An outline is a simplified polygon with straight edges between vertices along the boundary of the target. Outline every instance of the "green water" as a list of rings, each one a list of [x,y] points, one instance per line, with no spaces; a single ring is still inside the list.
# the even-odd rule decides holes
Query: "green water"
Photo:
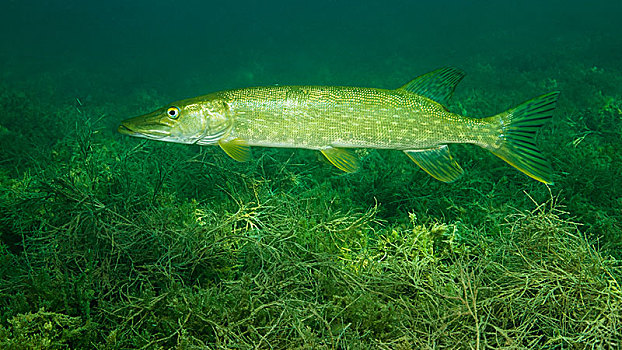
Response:
[[[333,349],[490,348],[622,348],[622,185],[622,33],[620,1],[573,2],[561,1],[456,2],[315,2],[303,5],[287,2],[252,3],[190,2],[118,2],[88,5],[77,2],[59,4],[29,1],[7,3],[0,15],[0,297],[0,349],[253,348]],[[553,118],[538,135],[538,144],[553,165],[555,185],[547,186],[529,178],[483,149],[466,145],[451,145],[452,153],[465,170],[463,177],[450,185],[436,181],[397,151],[363,150],[361,171],[346,175],[308,150],[254,148],[252,161],[238,164],[216,147],[189,146],[136,139],[115,132],[120,121],[178,100],[224,89],[273,84],[343,85],[396,88],[418,75],[443,66],[457,66],[468,74],[453,96],[449,110],[482,118],[554,89],[562,92]]]

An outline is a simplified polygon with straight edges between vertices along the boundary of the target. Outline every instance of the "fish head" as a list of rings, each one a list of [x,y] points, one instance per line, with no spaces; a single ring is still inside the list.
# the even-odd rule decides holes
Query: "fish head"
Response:
[[[231,125],[228,115],[229,108],[227,104],[219,101],[211,100],[195,101],[199,98],[176,102],[147,114],[139,116],[122,121],[117,131],[126,135],[168,142],[191,144],[214,144],[230,130]]]

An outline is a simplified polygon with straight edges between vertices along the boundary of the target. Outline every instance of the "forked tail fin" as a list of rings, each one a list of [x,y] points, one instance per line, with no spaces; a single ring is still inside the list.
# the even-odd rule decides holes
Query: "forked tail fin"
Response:
[[[519,170],[531,177],[546,184],[552,184],[552,168],[549,162],[541,153],[535,143],[536,132],[547,120],[551,118],[560,92],[556,91],[535,98],[507,111],[485,119],[491,123],[498,125],[498,134],[494,142],[484,147]]]

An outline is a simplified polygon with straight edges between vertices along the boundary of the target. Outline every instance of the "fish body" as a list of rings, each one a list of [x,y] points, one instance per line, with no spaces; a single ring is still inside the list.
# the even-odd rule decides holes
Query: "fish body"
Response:
[[[321,150],[328,147],[394,149],[400,150],[429,148],[440,144],[474,142],[479,142],[481,137],[489,134],[477,129],[488,125],[476,119],[465,118],[449,112],[441,105],[427,98],[402,90],[386,90],[369,88],[326,86],[277,86],[249,88],[226,91],[204,98],[216,98],[226,102],[234,115],[235,122],[227,138],[241,138],[252,146],[303,148]]]
[[[433,177],[446,182],[455,181],[463,172],[449,152],[448,143],[471,143],[487,149],[533,178],[551,184],[551,167],[535,146],[535,133],[552,114],[559,92],[553,92],[526,102],[515,108],[489,118],[471,118],[453,113],[444,107],[464,73],[450,66],[426,74],[395,90],[341,86],[271,86],[246,88],[222,91],[173,103],[152,113],[123,121],[119,129],[120,133],[164,141],[204,145],[217,144],[234,159],[244,161],[250,158],[250,146],[300,148],[319,150],[338,168],[350,172],[359,169],[359,161],[350,148],[392,149],[404,151],[410,158]]]

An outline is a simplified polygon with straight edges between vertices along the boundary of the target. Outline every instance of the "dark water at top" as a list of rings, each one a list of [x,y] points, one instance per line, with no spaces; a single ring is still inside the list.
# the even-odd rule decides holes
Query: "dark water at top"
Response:
[[[374,85],[392,86],[424,71],[444,65],[455,65],[468,68],[476,62],[486,63],[487,56],[516,60],[505,64],[525,65],[523,55],[543,57],[537,64],[554,66],[560,49],[574,45],[593,46],[580,60],[599,67],[616,66],[622,58],[620,41],[622,1],[506,1],[497,2],[481,1],[312,1],[308,2],[276,1],[259,2],[251,1],[118,1],[96,2],[72,1],[26,1],[5,1],[0,18],[0,61],[8,81],[17,81],[29,76],[70,68],[111,78],[104,82],[63,81],[58,84],[90,95],[103,86],[120,92],[132,88],[155,87],[173,99],[225,88],[262,84],[287,83]]]

